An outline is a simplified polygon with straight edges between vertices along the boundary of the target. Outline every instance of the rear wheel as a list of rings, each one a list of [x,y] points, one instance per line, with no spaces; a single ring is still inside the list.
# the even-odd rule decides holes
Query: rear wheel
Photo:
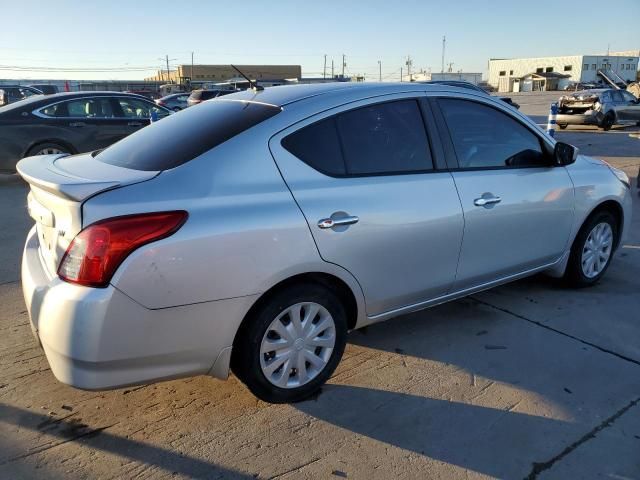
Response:
[[[315,393],[334,371],[342,356],[346,344],[347,326],[346,311],[338,296],[323,286],[312,284],[300,284],[276,293],[270,298],[248,319],[239,332],[233,349],[232,366],[234,372],[258,398],[268,402],[281,403],[300,401]]]
[[[39,155],[56,154],[71,153],[68,148],[56,143],[48,142],[46,143],[38,144],[29,149],[26,155],[27,157],[32,156]]]
[[[572,247],[565,277],[569,284],[576,287],[583,287],[590,286],[598,282],[603,276],[610,264],[617,239],[617,223],[615,217],[608,211],[600,211],[590,217],[583,226],[577,236]]]
[[[602,121],[600,126],[603,130],[607,131],[610,130],[615,123],[615,118],[614,113],[610,112],[605,115],[605,116]]]

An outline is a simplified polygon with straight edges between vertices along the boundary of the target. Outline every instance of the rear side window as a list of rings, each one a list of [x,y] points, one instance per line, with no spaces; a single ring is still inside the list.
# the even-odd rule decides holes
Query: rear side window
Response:
[[[339,114],[299,130],[285,138],[282,143],[284,148],[318,171],[333,176],[356,176],[405,173],[432,170],[433,166],[428,140],[419,106],[417,100],[402,100],[363,107]]]
[[[96,159],[108,164],[132,169],[148,171],[159,171],[173,168],[181,165],[280,112],[280,108],[276,106],[249,102],[216,100],[204,103],[197,108],[189,108],[177,115],[171,115],[152,124],[116,143],[96,155]]]

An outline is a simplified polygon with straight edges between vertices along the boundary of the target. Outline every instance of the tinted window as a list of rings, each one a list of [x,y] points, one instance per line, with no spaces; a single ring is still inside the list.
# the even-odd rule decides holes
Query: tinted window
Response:
[[[350,111],[337,116],[337,125],[341,140],[348,174],[369,174],[417,171],[433,168],[425,129],[417,101],[413,100],[405,100],[375,105]]]
[[[168,115],[167,111],[163,109],[159,109],[155,104],[140,99],[123,97],[116,98],[121,108],[124,117],[129,118],[148,119],[151,115],[151,111],[155,111],[158,115],[158,117],[163,117]]]
[[[54,117],[66,117],[89,118],[111,118],[115,117],[112,106],[109,98],[104,97],[102,98],[82,98],[68,101],[48,106],[40,110],[44,115]]]
[[[613,101],[616,102],[624,102],[625,100],[621,92],[619,91],[616,91],[612,92]]]
[[[339,114],[304,128],[286,137],[282,143],[287,150],[320,172],[335,176],[354,175],[388,174],[429,170],[433,169],[428,141],[418,103],[414,100],[403,100],[364,107]]]
[[[341,149],[336,127],[335,116],[331,118],[318,122],[308,127],[306,127],[283,139],[282,145],[291,153],[315,169],[325,174],[332,175],[342,176],[346,175],[346,170],[341,151]]]
[[[629,102],[634,102],[637,100],[635,96],[629,92],[627,91],[623,91],[619,92],[621,93],[624,99],[624,101]]]
[[[539,138],[522,124],[504,113],[491,107],[470,101],[454,99],[440,99],[439,102],[449,130],[460,168],[520,167],[545,166],[550,164],[547,156],[543,153]]]
[[[138,131],[97,154],[96,158],[105,163],[138,170],[155,171],[164,170],[176,167],[189,161],[240,133],[282,111],[279,107],[269,105],[236,101],[215,100],[217,101],[207,102],[196,108],[189,108],[177,115],[171,115]]]

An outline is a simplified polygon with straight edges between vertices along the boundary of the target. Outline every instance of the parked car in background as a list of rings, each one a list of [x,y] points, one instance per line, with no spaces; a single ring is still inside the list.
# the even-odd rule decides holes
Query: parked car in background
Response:
[[[154,101],[156,104],[164,107],[174,111],[179,111],[188,107],[187,101],[191,93],[186,93],[182,93],[172,94],[168,95]]]
[[[196,105],[204,101],[237,92],[234,90],[205,90],[201,89],[192,91],[188,98],[187,102],[188,106]]]
[[[605,130],[610,130],[613,125],[631,123],[640,125],[640,100],[626,90],[604,89],[592,89],[578,92],[560,97],[556,121],[559,128],[564,129],[569,125],[595,125]]]
[[[156,100],[156,99],[160,98],[160,96],[157,92],[149,90],[128,90],[123,93],[128,93],[137,95],[145,97],[152,100]]]
[[[450,80],[435,80],[433,81],[429,81],[424,83],[429,83],[446,85],[464,88],[488,95],[490,94],[486,90],[481,87],[469,82],[464,81]],[[498,97],[504,102],[516,109],[520,109],[520,105],[515,102],[509,97]]]
[[[29,210],[36,223],[27,237],[22,264],[22,285],[32,327],[41,343],[54,375],[62,382],[84,389],[103,389],[204,373],[226,380],[230,369],[261,399],[272,402],[299,401],[315,393],[336,368],[346,344],[347,331],[422,309],[543,271],[577,286],[591,286],[602,278],[631,224],[630,179],[622,172],[598,160],[578,155],[576,148],[547,136],[532,120],[494,97],[438,84],[330,83],[279,87],[239,93],[202,104],[154,124],[98,153],[31,157],[18,163],[18,171],[30,185]]]
[[[564,87],[564,91],[577,91],[601,88],[603,87],[603,84],[594,82],[571,82]]]
[[[35,88],[29,86],[13,85],[0,85],[0,107],[28,98],[34,95],[43,95],[43,92]]]
[[[56,85],[44,84],[35,84],[29,86],[42,92],[43,94],[48,95],[52,94],[59,93],[59,89]]]
[[[172,113],[166,108],[156,105],[147,98],[131,94],[112,92],[75,92],[49,95],[38,95],[0,108],[0,171],[15,171],[15,165],[21,158],[36,155],[60,153],[79,153],[104,148],[149,124],[151,111],[155,111],[160,119]]]

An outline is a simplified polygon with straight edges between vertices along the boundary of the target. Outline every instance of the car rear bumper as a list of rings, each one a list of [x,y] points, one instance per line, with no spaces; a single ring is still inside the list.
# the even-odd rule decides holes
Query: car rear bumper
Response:
[[[54,375],[61,382],[82,389],[97,390],[200,374],[210,374],[219,378],[227,378],[232,344],[237,328],[255,299],[253,296],[155,310],[147,309],[111,285],[106,288],[89,288],[65,282],[50,274],[44,266],[39,251],[35,226],[29,233],[22,258],[22,286],[33,332],[40,341]]]
[[[558,114],[556,117],[556,124],[581,125],[599,125],[601,120],[601,116],[595,112],[591,114]]]

